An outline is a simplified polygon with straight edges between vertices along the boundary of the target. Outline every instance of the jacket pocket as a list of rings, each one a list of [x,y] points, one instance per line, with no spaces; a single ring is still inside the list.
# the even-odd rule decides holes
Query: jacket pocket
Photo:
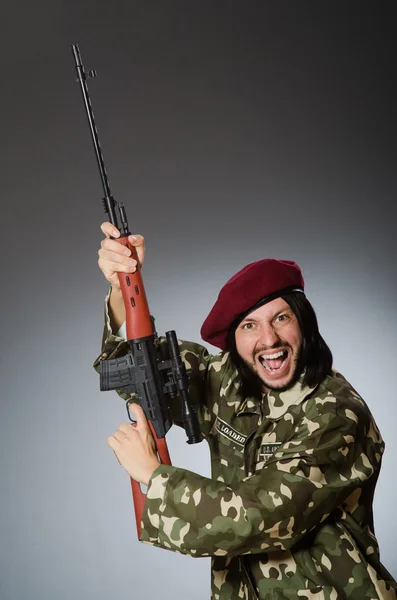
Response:
[[[317,586],[314,588],[309,589],[293,590],[289,589],[275,588],[264,596],[259,596],[260,600],[347,600],[347,597],[343,594],[342,596],[333,586]]]

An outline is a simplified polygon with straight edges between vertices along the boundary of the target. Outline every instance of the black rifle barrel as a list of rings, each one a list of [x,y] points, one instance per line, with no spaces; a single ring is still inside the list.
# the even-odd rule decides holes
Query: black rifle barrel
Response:
[[[104,206],[106,211],[109,215],[110,220],[118,229],[118,223],[115,208],[116,204],[114,198],[112,197],[109,184],[98,135],[93,112],[86,82],[87,78],[82,61],[80,51],[78,45],[72,45],[72,50],[75,62],[78,79],[83,97],[95,153],[105,195],[104,200]],[[87,75],[91,77],[97,76],[93,70]]]

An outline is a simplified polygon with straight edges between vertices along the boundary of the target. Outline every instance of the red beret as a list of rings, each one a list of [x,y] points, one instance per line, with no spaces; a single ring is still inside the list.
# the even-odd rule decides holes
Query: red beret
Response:
[[[300,268],[295,262],[287,260],[265,259],[248,264],[233,276],[221,289],[217,300],[203,324],[201,330],[201,335],[203,340],[226,351],[226,340],[228,331],[233,322],[241,315],[250,313],[262,299],[264,304],[268,295],[270,300],[274,298],[274,294],[287,288],[296,288],[300,291],[304,291],[304,281]]]

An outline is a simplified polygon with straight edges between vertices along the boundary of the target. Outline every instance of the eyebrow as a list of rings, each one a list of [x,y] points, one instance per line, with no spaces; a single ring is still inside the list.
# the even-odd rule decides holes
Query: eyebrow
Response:
[[[278,311],[271,317],[271,321],[272,321],[281,314],[288,312],[292,312],[292,310],[290,306],[288,306]],[[246,322],[255,322],[258,320],[253,317],[250,317],[250,315],[247,315],[240,323],[240,325]]]
[[[272,318],[272,320],[281,314],[288,312],[292,312],[292,310],[290,306],[287,307],[278,311]]]

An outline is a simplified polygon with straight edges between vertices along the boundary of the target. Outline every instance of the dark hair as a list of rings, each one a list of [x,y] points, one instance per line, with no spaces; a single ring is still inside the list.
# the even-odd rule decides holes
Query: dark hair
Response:
[[[302,335],[302,345],[296,369],[296,379],[304,370],[303,384],[311,387],[320,383],[326,376],[331,374],[333,358],[331,351],[319,332],[318,323],[314,309],[303,293],[297,292],[290,292],[280,296],[292,309],[297,319]],[[259,399],[262,397],[262,388],[263,384],[259,377],[249,368],[237,352],[235,337],[235,331],[242,319],[241,315],[232,325],[227,336],[227,349],[230,353],[230,357],[239,374],[240,386],[239,392],[244,396],[253,396]]]

